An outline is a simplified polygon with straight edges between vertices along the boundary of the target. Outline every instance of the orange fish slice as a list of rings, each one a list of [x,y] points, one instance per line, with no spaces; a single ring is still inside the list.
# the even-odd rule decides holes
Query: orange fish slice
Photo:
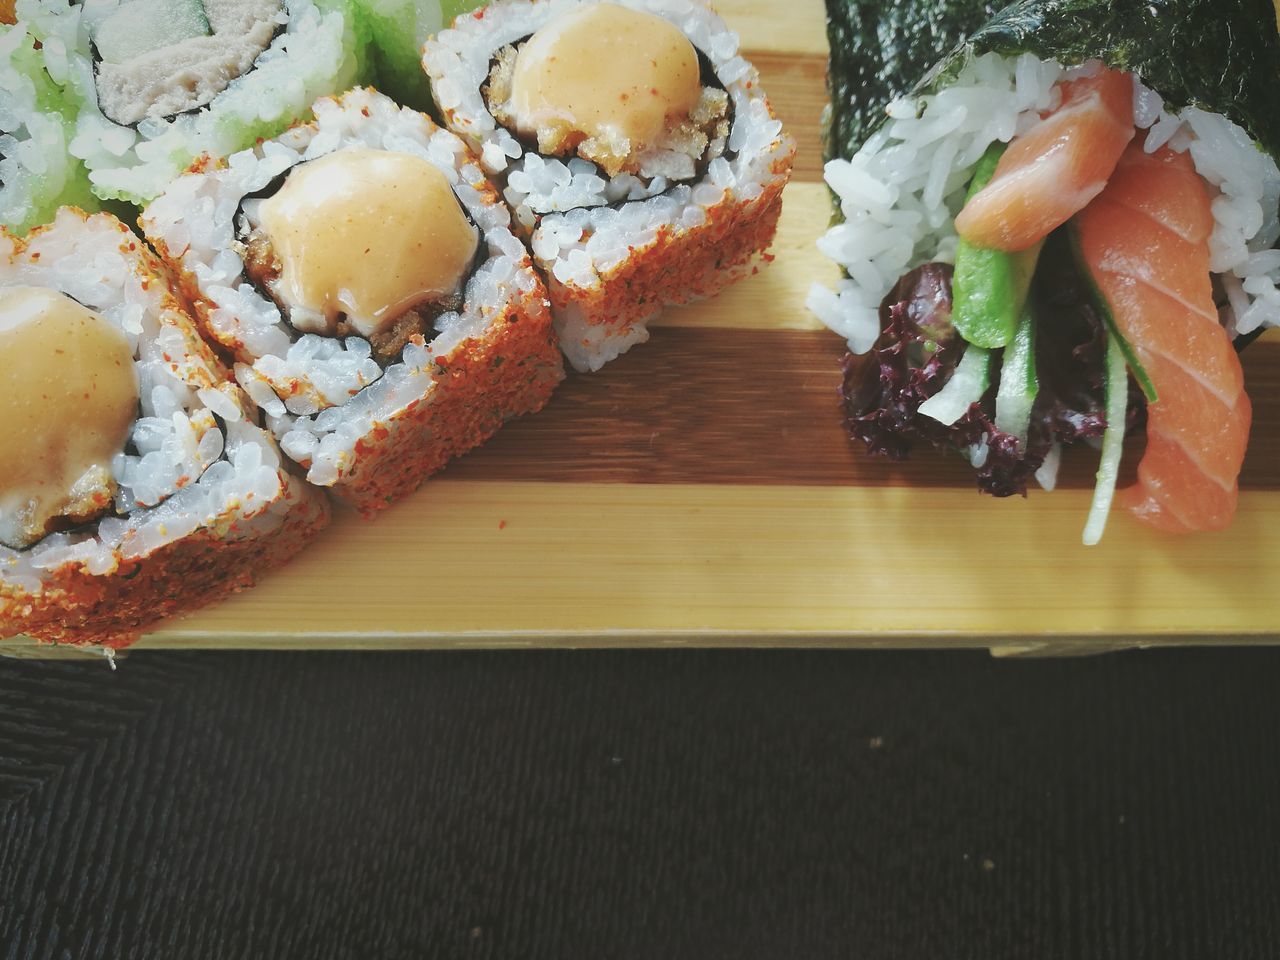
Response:
[[[1062,84],[1062,105],[1021,136],[1015,138],[1001,158],[991,181],[969,200],[954,222],[959,235],[974,245],[1011,252],[1028,249],[1085,207],[1102,191],[1133,134],[1133,81],[1128,73],[1103,68],[1100,73]]]
[[[1107,188],[1077,218],[1082,254],[1124,337],[1129,341],[1156,389],[1158,399],[1148,407],[1147,449],[1138,468],[1138,484],[1120,493],[1120,501],[1143,520],[1163,529],[1183,532],[1227,527],[1235,513],[1238,477],[1247,445],[1251,414],[1239,359],[1218,319],[1211,289],[1208,240],[1213,224],[1209,193],[1188,155],[1164,149],[1149,155],[1136,143],[1126,150]]]

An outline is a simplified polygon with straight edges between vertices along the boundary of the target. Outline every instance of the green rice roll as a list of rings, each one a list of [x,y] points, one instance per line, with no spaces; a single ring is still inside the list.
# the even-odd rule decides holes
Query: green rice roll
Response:
[[[273,135],[306,115],[316,97],[343,89],[366,78],[367,46],[350,7],[335,0],[95,0],[69,7],[47,0],[19,0],[18,12],[33,36],[55,55],[64,59],[69,83],[82,97],[71,152],[86,162],[94,192],[100,197],[142,203],[155,196],[199,155],[223,156]]]
[[[59,205],[75,205],[90,211],[98,209],[82,162],[71,156],[67,148],[74,133],[75,98],[52,79],[45,67],[43,50],[37,50],[22,26],[0,25],[0,225],[18,234],[50,219]]]
[[[353,0],[357,11],[373,41],[373,55],[380,90],[405,105],[424,110],[432,105],[429,86],[421,64],[422,45],[454,17],[481,5],[477,0]]]

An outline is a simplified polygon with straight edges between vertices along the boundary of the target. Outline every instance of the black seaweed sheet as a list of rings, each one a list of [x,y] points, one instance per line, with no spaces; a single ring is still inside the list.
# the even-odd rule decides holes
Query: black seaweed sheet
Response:
[[[1002,4],[983,0],[918,0],[909,3],[890,0],[827,0],[827,16],[830,53],[828,84],[832,107],[828,114],[824,140],[827,158],[851,156],[882,120],[885,103],[912,90],[924,75],[970,33],[981,27]]]
[[[851,156],[882,119],[886,101],[909,90],[928,91],[955,73],[968,57],[988,52],[1007,54],[1029,52],[1070,64],[1096,57],[1117,68],[1134,71],[1175,109],[1195,104],[1240,123],[1271,155],[1280,157],[1280,40],[1272,0],[1020,0],[992,13],[998,5],[969,0],[926,0],[900,4],[887,0],[827,0],[828,30],[832,53],[829,80],[832,98],[827,149],[829,156]]]

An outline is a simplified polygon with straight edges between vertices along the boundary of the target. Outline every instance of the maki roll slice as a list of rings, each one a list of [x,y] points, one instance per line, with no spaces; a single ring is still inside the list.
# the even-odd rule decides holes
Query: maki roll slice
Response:
[[[358,16],[372,40],[371,52],[377,75],[378,89],[401,104],[427,111],[431,105],[429,86],[421,65],[422,48],[426,40],[459,15],[481,5],[479,0],[352,0]]]
[[[467,141],[500,184],[549,286],[562,349],[577,370],[595,370],[647,337],[647,323],[666,306],[709,296],[748,272],[772,241],[795,148],[774,116],[754,68],[739,54],[738,39],[708,7],[691,0],[628,0],[598,3],[569,0],[536,0],[532,2],[499,2],[463,17],[426,46],[423,60],[444,123]]]
[[[1237,350],[1280,319],[1280,167],[1280,133],[1270,80],[1280,69],[1280,46],[1271,5],[1262,0],[1232,0],[1213,9],[1177,0],[1156,4],[1020,0],[1000,11],[887,108],[883,123],[865,139],[834,143],[825,178],[839,202],[839,221],[818,244],[847,274],[834,291],[815,287],[808,304],[828,326],[849,339],[843,388],[849,434],[873,453],[903,459],[919,441],[959,451],[977,471],[979,488],[999,496],[1024,493],[1030,479],[1052,489],[1064,447],[1087,440],[1102,449],[1092,508],[1085,523],[1084,542],[1097,543],[1114,501],[1151,526],[1174,533],[1221,529],[1231,523],[1252,418]],[[1118,490],[1126,436],[1145,440],[1133,483]],[[854,13],[845,0],[830,0],[828,13],[848,31]]]
[[[509,229],[510,215],[463,142],[422,115],[366,89],[316,103],[316,121],[220,162],[206,161],[176,181],[141,217],[147,237],[178,274],[208,336],[236,359],[235,376],[262,409],[285,452],[306,469],[306,476],[369,515],[409,492],[450,459],[489,438],[509,418],[541,409],[563,375],[544,289],[524,247]]]
[[[98,209],[82,162],[69,154],[69,143],[75,133],[75,100],[51,77],[45,61],[49,52],[38,48],[23,26],[0,21],[0,225],[19,234],[50,219],[60,205],[73,205],[90,210]]]
[[[366,78],[367,48],[351,11],[342,0],[88,0],[70,5],[59,0],[18,0],[18,15],[34,39],[64,59],[68,86],[78,95],[77,131],[70,150],[86,162],[95,192],[101,197],[144,204],[201,154],[225,155],[273,135],[303,117],[316,97],[340,91]]]
[[[121,646],[164,617],[183,613],[251,584],[263,571],[287,559],[326,523],[329,509],[323,496],[286,470],[276,443],[254,420],[256,411],[203,341],[171,290],[160,262],[115,217],[63,208],[49,225],[35,228],[24,240],[0,231],[0,351],[7,360],[0,371],[0,505],[0,637],[24,634],[44,640]]]

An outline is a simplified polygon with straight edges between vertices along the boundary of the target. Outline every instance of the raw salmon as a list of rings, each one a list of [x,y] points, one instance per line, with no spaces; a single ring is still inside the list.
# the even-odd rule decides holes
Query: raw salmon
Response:
[[[1133,134],[1133,86],[1130,74],[1103,68],[1098,74],[1062,83],[1063,104],[1024,134],[1012,140],[989,183],[969,200],[955,221],[958,234],[973,245],[1013,252],[1029,248],[1080,211],[1102,191]]]
[[[1082,253],[1122,333],[1131,344],[1154,385],[1159,399],[1148,407],[1147,449],[1138,466],[1138,483],[1120,494],[1120,501],[1142,519],[1158,527],[1183,532],[1227,527],[1235,512],[1239,477],[1252,417],[1239,359],[1218,319],[1212,296],[1208,241],[1213,225],[1209,192],[1189,156],[1164,149],[1149,155],[1136,143],[1125,151],[1106,189],[1077,216]]]

